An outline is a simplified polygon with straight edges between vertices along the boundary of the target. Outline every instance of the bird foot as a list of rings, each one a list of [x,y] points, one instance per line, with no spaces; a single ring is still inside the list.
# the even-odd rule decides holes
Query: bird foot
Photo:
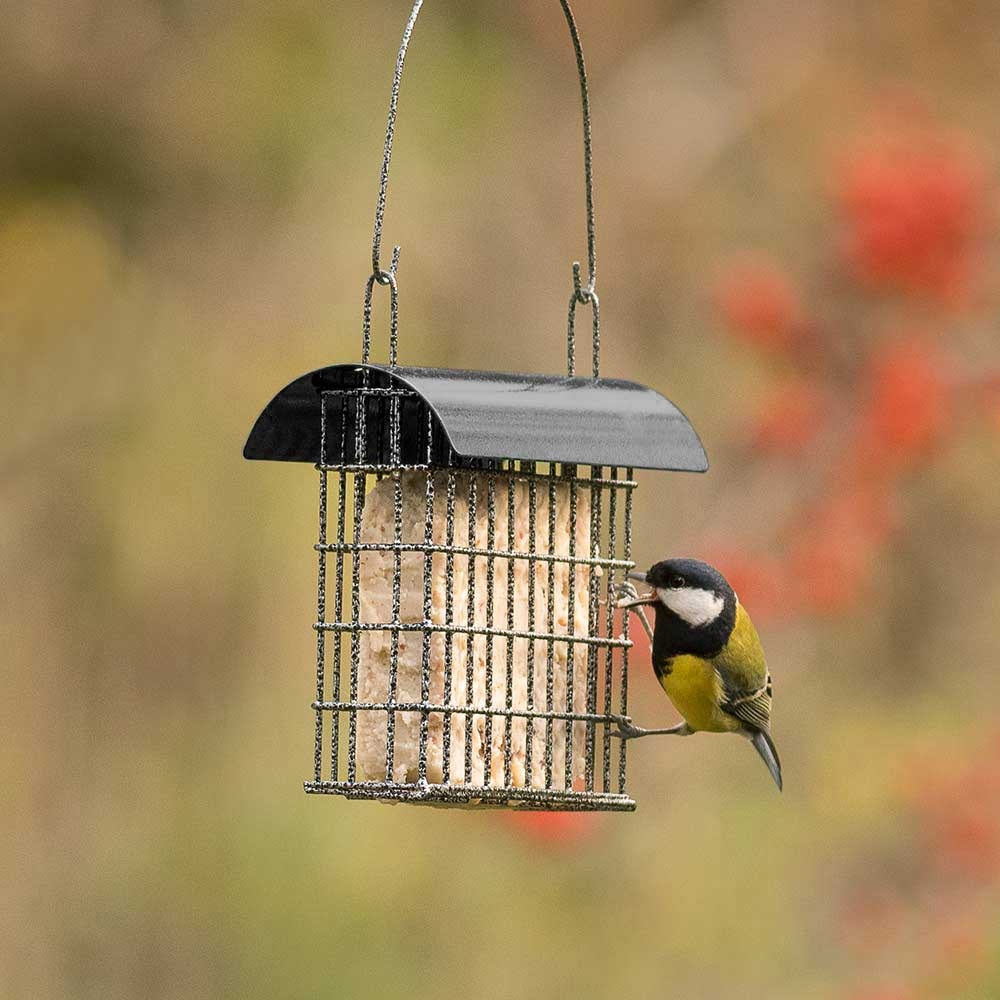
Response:
[[[693,731],[685,720],[671,727],[655,729],[646,729],[633,725],[630,719],[618,720],[618,729],[608,731],[608,735],[617,737],[625,740],[654,735],[672,735],[685,736],[692,735]]]
[[[648,734],[648,730],[636,726],[632,724],[631,720],[627,718],[623,720],[618,720],[618,729],[609,729],[607,732],[608,736],[615,737],[625,740],[641,737]]]

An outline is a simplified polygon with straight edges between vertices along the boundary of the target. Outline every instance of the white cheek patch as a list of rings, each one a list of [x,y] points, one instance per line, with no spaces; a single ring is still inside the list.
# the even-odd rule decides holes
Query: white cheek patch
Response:
[[[657,593],[662,603],[692,627],[704,626],[718,618],[724,608],[724,599],[710,590],[690,588],[680,588],[678,589],[658,589]]]

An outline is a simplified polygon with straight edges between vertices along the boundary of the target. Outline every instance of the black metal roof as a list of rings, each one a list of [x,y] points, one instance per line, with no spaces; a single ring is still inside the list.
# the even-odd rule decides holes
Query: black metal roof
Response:
[[[707,456],[690,422],[675,405],[652,389],[630,381],[592,378],[351,364],[330,366],[298,377],[274,397],[255,422],[244,448],[244,458],[318,463],[320,459],[321,396],[324,391],[358,388],[367,369],[370,386],[413,390],[430,408],[455,453],[463,458],[508,459],[700,472],[708,468]],[[331,462],[328,431],[327,461]]]

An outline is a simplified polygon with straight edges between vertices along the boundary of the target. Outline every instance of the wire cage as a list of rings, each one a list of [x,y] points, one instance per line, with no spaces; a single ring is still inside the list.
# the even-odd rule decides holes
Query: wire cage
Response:
[[[630,810],[636,806],[626,789],[626,742],[611,737],[628,714],[629,620],[615,617],[615,586],[634,565],[631,548],[634,468],[704,471],[706,456],[689,422],[670,401],[637,383],[600,377],[589,119],[585,72],[576,27],[566,0],[560,0],[574,42],[583,100],[590,273],[585,287],[575,264],[568,327],[567,376],[458,371],[398,366],[397,246],[388,272],[378,262],[396,106],[405,50],[422,1],[416,0],[396,64],[373,243],[373,272],[366,285],[361,364],[334,365],[300,376],[277,394],[258,417],[243,452],[246,458],[312,462],[319,474],[314,760],[306,792],[443,805],[514,806],[543,809]],[[372,292],[376,283],[390,286],[391,323],[388,365],[370,362]],[[593,310],[593,377],[575,374],[574,310],[579,302]]]

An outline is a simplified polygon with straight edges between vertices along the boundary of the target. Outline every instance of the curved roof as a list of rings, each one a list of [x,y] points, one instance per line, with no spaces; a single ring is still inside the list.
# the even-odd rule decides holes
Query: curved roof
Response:
[[[675,405],[655,391],[637,383],[622,380],[556,376],[354,364],[329,366],[301,376],[279,391],[257,419],[244,447],[244,458],[319,463],[321,393],[356,390],[366,369],[370,386],[411,390],[426,402],[454,452],[463,458],[508,459],[683,471],[706,471],[707,456],[690,422]],[[416,418],[415,411],[404,409],[402,420]],[[327,461],[333,463],[328,432]]]

